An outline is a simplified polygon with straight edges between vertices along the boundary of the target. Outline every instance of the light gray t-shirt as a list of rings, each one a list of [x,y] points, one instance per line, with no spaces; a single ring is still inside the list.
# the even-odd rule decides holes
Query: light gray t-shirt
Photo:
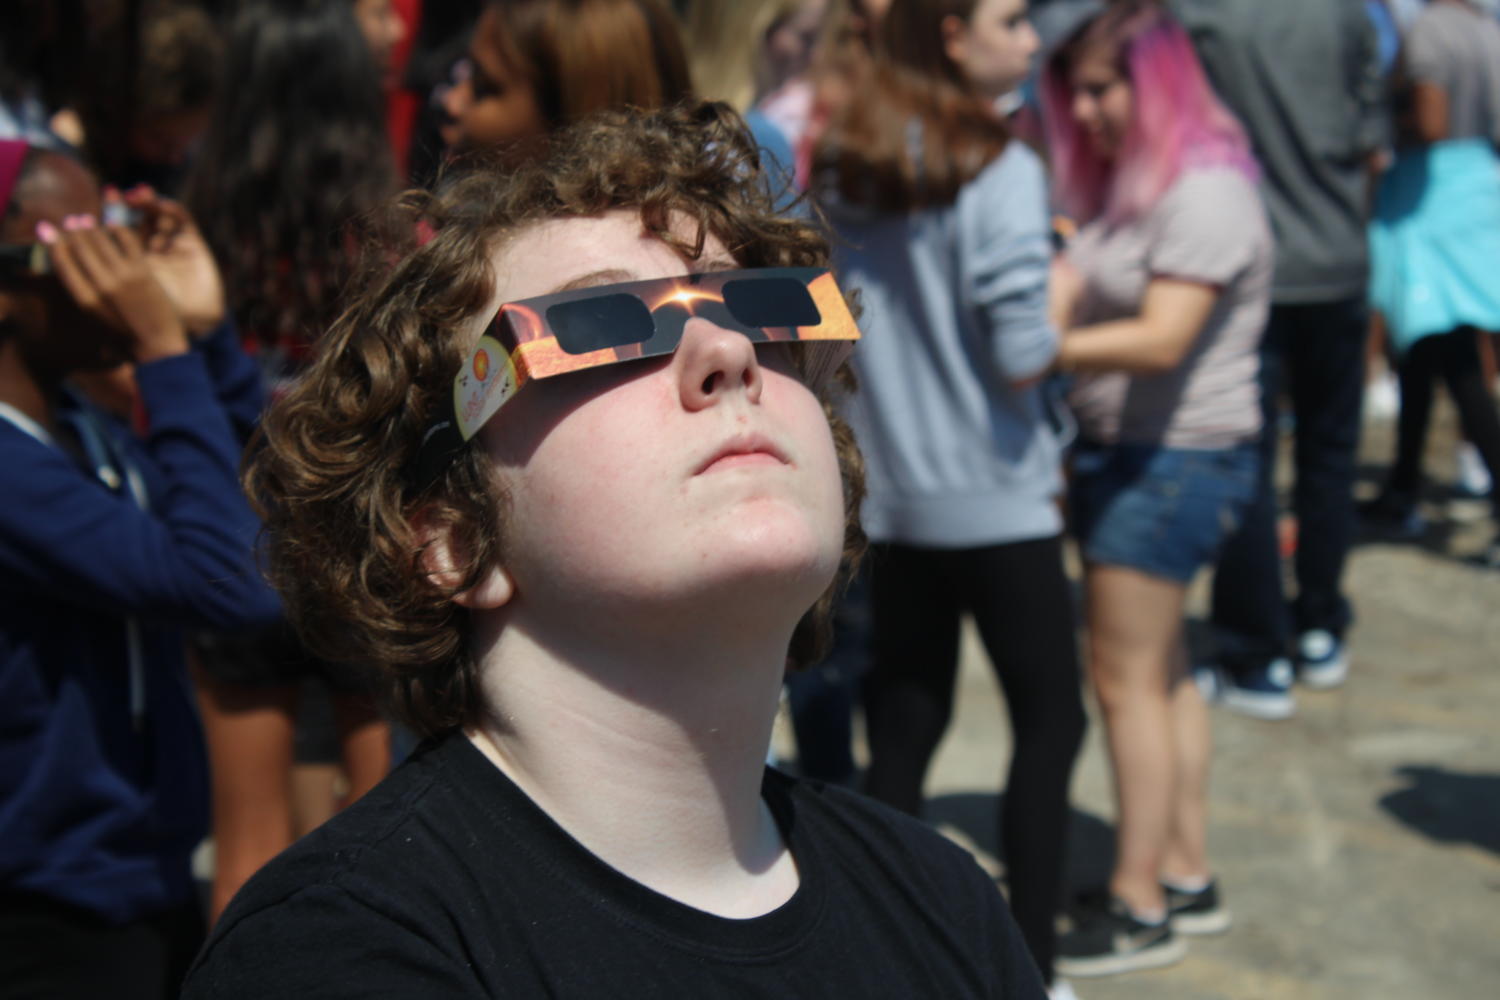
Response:
[[[1148,376],[1114,372],[1079,375],[1069,397],[1084,437],[1102,443],[1127,442],[1202,449],[1230,447],[1257,435],[1261,424],[1258,396],[1258,349],[1269,307],[1273,262],[1272,240],[1257,188],[1239,171],[1227,166],[1186,169],[1146,214],[1113,227],[1099,219],[1082,228],[1066,252],[1087,285],[1074,321],[1081,326],[1138,316],[1148,282],[1154,277],[1182,279],[1214,286],[1222,292],[1184,361],[1174,371]]]
[[[1403,57],[1407,74],[1416,81],[1440,86],[1447,96],[1450,139],[1487,138],[1500,143],[1500,22],[1459,4],[1432,3],[1413,24],[1404,41]]]

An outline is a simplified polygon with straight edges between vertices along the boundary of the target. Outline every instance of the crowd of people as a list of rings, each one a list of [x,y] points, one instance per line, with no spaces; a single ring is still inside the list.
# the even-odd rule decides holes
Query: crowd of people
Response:
[[[1345,684],[1355,615],[1341,577],[1361,525],[1403,539],[1425,531],[1423,459],[1438,379],[1455,401],[1467,451],[1500,484],[1493,334],[1500,319],[1500,22],[1489,0],[1049,0],[13,0],[0,25],[0,997],[361,995],[794,995],[1074,997],[1071,980],[1173,964],[1193,935],[1229,932],[1232,876],[1209,859],[1211,705],[1272,721],[1294,716],[1297,691]],[[972,619],[1004,696],[1013,746],[996,828],[1005,889],[921,820],[927,772],[952,716],[963,620]],[[1069,783],[1086,727],[1085,698],[1095,702],[1116,792],[1116,853],[1105,885],[1068,884]],[[1396,371],[1401,394],[1396,456],[1376,497],[1356,506],[1356,452],[1372,357]],[[1212,649],[1189,650],[1184,626],[1189,583],[1212,569]],[[772,721],[789,703],[797,758],[766,768]],[[211,837],[211,884],[197,884],[193,858]],[[1277,450],[1291,438],[1291,487],[1283,502]],[[1500,536],[1474,559],[1500,569]]]

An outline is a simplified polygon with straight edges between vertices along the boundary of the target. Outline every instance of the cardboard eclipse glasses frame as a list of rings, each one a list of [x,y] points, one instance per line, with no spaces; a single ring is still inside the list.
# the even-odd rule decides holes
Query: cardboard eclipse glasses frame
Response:
[[[861,334],[829,269],[788,267],[722,271],[587,287],[504,304],[453,382],[453,411],[439,416],[425,434],[416,459],[415,480],[424,489],[447,465],[460,448],[528,382],[592,368],[672,354],[680,342],[689,318],[702,317],[720,327],[741,333],[753,342],[805,343],[802,374],[814,388],[828,380],[847,357]]]

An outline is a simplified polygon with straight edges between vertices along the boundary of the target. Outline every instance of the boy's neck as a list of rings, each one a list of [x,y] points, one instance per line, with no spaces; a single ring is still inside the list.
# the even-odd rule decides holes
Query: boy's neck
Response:
[[[573,635],[560,643],[545,640],[513,622],[496,635],[482,668],[490,714],[469,732],[476,745],[566,831],[609,865],[666,896],[721,916],[750,917],[770,911],[790,897],[797,884],[794,865],[759,791],[784,668],[786,637],[700,644],[680,629],[670,639],[623,643],[615,635],[605,648],[593,648]]]

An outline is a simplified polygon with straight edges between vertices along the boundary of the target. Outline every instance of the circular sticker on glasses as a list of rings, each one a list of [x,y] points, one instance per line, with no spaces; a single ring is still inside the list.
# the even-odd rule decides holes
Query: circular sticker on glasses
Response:
[[[455,381],[455,409],[461,434],[466,441],[516,392],[518,382],[515,366],[509,354],[500,343],[491,337],[485,336],[480,341],[470,363]]]

